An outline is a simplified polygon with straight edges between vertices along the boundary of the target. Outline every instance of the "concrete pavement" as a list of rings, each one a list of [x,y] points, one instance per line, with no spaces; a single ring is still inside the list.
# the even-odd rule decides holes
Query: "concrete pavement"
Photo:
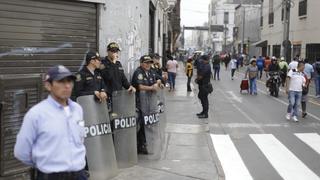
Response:
[[[215,180],[219,179],[217,168],[214,162],[215,157],[209,133],[208,119],[201,120],[197,118],[195,114],[201,111],[201,106],[197,98],[197,91],[193,84],[194,91],[188,94],[186,85],[187,79],[184,73],[184,68],[181,63],[176,80],[176,91],[172,92],[166,91],[167,117],[166,139],[165,148],[159,160],[148,160],[143,155],[139,155],[139,164],[131,168],[122,169],[119,175],[111,180],[166,180],[170,179],[179,180],[192,180],[196,179],[201,180]]]

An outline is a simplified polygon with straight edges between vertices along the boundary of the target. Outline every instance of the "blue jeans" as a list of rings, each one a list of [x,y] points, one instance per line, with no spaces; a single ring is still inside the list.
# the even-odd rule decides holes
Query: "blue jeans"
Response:
[[[219,75],[220,69],[220,64],[219,66],[215,66],[214,69],[214,80],[216,80],[216,76],[219,81],[220,77]]]
[[[289,113],[293,115],[294,116],[298,116],[298,109],[300,105],[301,102],[302,92],[298,91],[289,91],[288,95],[289,103],[287,110],[287,113]]]
[[[250,93],[250,94],[254,93],[255,95],[257,93],[257,89],[256,80],[258,78],[253,78],[249,79]]]
[[[170,72],[168,72],[168,78],[170,86],[170,89],[174,89],[175,87],[175,83],[176,73]]]
[[[316,96],[319,95],[320,95],[320,76],[314,78],[316,92]]]

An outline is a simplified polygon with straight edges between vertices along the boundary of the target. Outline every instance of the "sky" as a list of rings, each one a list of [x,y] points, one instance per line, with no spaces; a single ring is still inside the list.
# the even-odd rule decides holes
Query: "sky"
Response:
[[[211,0],[181,0],[181,25],[190,26],[199,26],[203,25],[204,22],[208,22],[208,7]]]
[[[209,5],[211,0],[181,0],[181,26],[201,26],[206,22],[208,22],[208,7]],[[185,33],[185,37],[187,37],[191,36],[191,31],[186,31]]]

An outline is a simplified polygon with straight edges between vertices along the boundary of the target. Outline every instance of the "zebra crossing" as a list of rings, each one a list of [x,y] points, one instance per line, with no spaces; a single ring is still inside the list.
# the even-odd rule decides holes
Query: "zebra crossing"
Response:
[[[281,142],[274,134],[249,134],[249,137],[258,150],[273,168],[280,177],[285,180],[320,180],[320,177],[314,172],[287,147],[285,146],[286,142]],[[259,178],[251,176],[254,169],[248,169],[246,162],[237,148],[237,141],[233,140],[229,135],[211,134],[211,139],[216,153],[225,175],[225,180],[249,180],[257,179]],[[295,133],[292,137],[302,142],[307,148],[311,148],[314,156],[319,157],[320,155],[320,136],[316,133]],[[253,157],[256,154],[252,154]],[[319,166],[320,168],[320,161]]]

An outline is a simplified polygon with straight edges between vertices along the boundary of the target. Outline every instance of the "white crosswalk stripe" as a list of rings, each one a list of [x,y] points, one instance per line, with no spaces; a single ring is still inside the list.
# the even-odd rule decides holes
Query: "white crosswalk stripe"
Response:
[[[256,152],[262,155],[263,154],[275,171],[278,172],[276,176],[280,175],[283,180],[320,180],[320,177],[308,167],[293,153],[272,134],[249,134],[249,137],[253,140],[254,144],[252,144],[258,148]],[[226,180],[235,180],[233,179],[250,180],[256,179],[259,177],[253,177],[250,173],[238,150],[229,135],[225,135],[211,134],[211,139],[218,158],[220,162],[224,172]],[[305,143],[308,148],[312,148],[316,153],[313,154],[316,156],[320,155],[320,135],[316,133],[295,133],[294,138],[298,138]],[[254,172],[254,168],[252,172]]]
[[[320,178],[313,172],[302,162],[289,150],[278,140],[274,136],[270,134],[251,134],[250,136],[271,164],[284,180],[296,180],[300,179],[313,180],[320,180]]]
[[[308,145],[315,151],[320,154],[320,135],[319,135],[315,133],[295,133],[296,136],[301,140]]]
[[[211,138],[216,152],[221,163],[223,170],[224,168],[225,180],[251,180],[253,179],[250,174],[242,160],[241,157],[233,143],[229,135],[215,135],[211,134]]]

